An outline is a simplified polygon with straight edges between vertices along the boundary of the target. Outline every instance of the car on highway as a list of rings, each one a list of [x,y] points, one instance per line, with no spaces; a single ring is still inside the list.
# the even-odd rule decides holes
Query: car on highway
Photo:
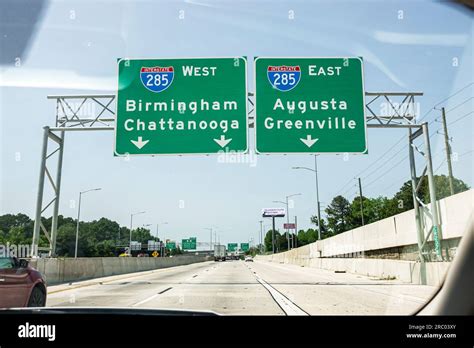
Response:
[[[245,262],[253,262],[253,260],[252,256],[246,256],[245,258]]]
[[[47,293],[47,285],[44,276],[34,268],[30,266],[28,261],[24,259],[19,259],[15,257],[0,257],[0,308],[33,307],[44,307],[46,303]]]

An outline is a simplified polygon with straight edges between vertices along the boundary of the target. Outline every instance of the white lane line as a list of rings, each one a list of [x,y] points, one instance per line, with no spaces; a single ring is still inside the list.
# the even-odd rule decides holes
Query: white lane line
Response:
[[[160,295],[172,289],[172,287],[169,287],[152,296],[134,304],[130,307],[137,307],[154,299]]]
[[[131,306],[133,307],[137,307],[154,299],[160,295],[158,294],[156,294],[148,298],[136,303]]]
[[[290,316],[305,316],[310,315],[304,311],[277,290],[267,283],[262,279],[257,276],[256,278],[259,283],[267,289],[273,298],[285,313],[286,315]]]

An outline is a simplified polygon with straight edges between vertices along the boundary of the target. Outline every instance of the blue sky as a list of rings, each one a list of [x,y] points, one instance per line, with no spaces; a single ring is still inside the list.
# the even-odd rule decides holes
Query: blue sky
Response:
[[[421,91],[425,95],[418,99],[420,112],[430,124],[430,133],[436,133],[441,124],[433,120],[441,114],[432,107],[463,88],[461,92],[438,105],[446,107],[448,123],[468,114],[449,128],[453,149],[460,157],[453,164],[454,174],[472,186],[473,182],[473,99],[472,43],[473,39],[472,17],[455,6],[423,1],[380,2],[330,1],[301,2],[289,1],[198,1],[133,2],[91,1],[49,1],[37,26],[28,51],[22,56],[20,66],[8,65],[0,66],[1,130],[0,214],[21,212],[34,216],[43,125],[53,125],[55,104],[45,96],[52,94],[76,94],[115,93],[117,76],[116,57],[304,56],[363,56],[366,91]],[[275,206],[272,202],[294,193],[304,194],[295,198],[291,216],[297,215],[300,229],[310,227],[309,219],[315,209],[314,177],[310,172],[290,170],[292,166],[313,166],[313,156],[305,155],[252,157],[252,163],[219,163],[217,156],[161,157],[137,157],[127,161],[112,156],[113,132],[67,133],[64,162],[60,214],[76,217],[76,208],[71,207],[71,200],[76,200],[80,190],[101,186],[102,190],[83,197],[82,219],[91,220],[105,216],[128,226],[131,212],[144,210],[148,213],[135,217],[135,226],[168,221],[161,229],[167,238],[179,239],[192,236],[207,242],[210,234],[203,227],[216,226],[222,242],[244,242],[251,238],[257,240],[261,208]],[[361,172],[365,196],[393,195],[409,176],[406,144],[405,140],[392,147],[405,134],[404,130],[368,129],[369,155],[350,156],[348,160],[336,155],[319,156],[320,198],[324,207],[339,192],[352,199],[356,192],[354,176]],[[437,174],[446,174],[442,135],[432,136],[432,150]],[[249,67],[249,91],[253,90],[253,74]]]

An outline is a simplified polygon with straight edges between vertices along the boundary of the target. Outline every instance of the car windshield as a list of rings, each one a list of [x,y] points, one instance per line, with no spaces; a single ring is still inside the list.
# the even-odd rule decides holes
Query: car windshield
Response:
[[[0,257],[0,270],[8,269],[12,269],[14,264],[12,259],[10,258],[8,258]]]
[[[0,269],[12,268],[11,256],[29,260],[24,280],[12,284],[7,276],[0,284],[0,307],[121,307],[209,311],[225,315],[323,315],[412,314],[427,303],[441,286],[460,245],[474,207],[473,196],[474,107],[472,12],[463,2],[425,1],[250,1],[244,0],[128,1],[5,1],[0,2]]]

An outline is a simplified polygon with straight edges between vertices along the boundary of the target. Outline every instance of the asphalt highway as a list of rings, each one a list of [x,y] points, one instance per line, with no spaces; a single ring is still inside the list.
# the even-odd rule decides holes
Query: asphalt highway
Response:
[[[411,314],[428,301],[435,291],[435,287],[402,283],[396,280],[377,279],[364,276],[298,266],[260,261],[249,262],[237,261],[213,262],[213,261],[150,271],[116,276],[48,287],[47,307],[69,306],[94,307],[130,307],[213,311],[220,314],[243,315],[350,315]]]

